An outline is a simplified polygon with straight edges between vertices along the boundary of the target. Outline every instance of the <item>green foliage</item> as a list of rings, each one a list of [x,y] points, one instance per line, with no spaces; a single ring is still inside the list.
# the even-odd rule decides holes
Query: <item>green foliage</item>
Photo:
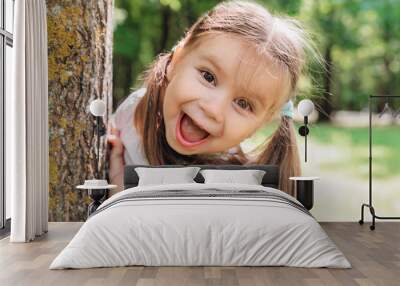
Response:
[[[160,3],[165,6],[170,6],[168,7],[174,11],[179,11],[181,8],[181,2],[178,0],[160,0]]]

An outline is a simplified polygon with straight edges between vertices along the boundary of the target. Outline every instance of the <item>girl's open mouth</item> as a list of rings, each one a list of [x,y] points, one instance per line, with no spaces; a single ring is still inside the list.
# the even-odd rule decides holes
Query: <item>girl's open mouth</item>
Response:
[[[179,117],[177,121],[176,132],[176,138],[183,146],[187,147],[191,147],[196,146],[206,141],[210,134],[199,126],[186,114],[182,112]]]

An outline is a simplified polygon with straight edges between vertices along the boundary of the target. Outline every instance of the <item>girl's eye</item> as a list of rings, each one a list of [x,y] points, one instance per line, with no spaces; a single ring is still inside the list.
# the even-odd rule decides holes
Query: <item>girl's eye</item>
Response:
[[[252,111],[252,108],[250,104],[246,99],[240,98],[238,99],[236,99],[235,102],[240,108],[248,111]]]
[[[201,71],[202,74],[204,79],[208,82],[212,83],[214,80],[214,86],[215,84],[215,76],[211,73],[207,71]]]

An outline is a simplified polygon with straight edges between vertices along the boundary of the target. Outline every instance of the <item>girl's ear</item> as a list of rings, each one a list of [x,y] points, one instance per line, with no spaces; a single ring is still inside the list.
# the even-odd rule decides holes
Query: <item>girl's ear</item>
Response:
[[[166,70],[166,77],[169,83],[171,80],[172,75],[173,63],[173,57],[170,62],[168,64]]]

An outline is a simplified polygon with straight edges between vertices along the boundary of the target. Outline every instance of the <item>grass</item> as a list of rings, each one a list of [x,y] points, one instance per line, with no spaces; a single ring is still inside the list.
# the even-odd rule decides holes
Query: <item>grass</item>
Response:
[[[310,139],[314,145],[319,147],[308,152],[321,152],[322,154],[318,157],[319,163],[319,167],[327,171],[338,171],[343,172],[352,176],[357,176],[364,179],[368,177],[369,139],[368,127],[337,127],[327,123],[310,124]],[[373,128],[373,146],[372,150],[373,164],[373,177],[379,179],[389,179],[397,176],[400,177],[400,126],[392,125],[394,126],[376,127]],[[251,140],[253,144],[259,143],[276,129],[276,125],[270,125],[259,131]],[[298,142],[303,142],[304,139],[298,135]],[[301,125],[296,124],[296,129]]]

